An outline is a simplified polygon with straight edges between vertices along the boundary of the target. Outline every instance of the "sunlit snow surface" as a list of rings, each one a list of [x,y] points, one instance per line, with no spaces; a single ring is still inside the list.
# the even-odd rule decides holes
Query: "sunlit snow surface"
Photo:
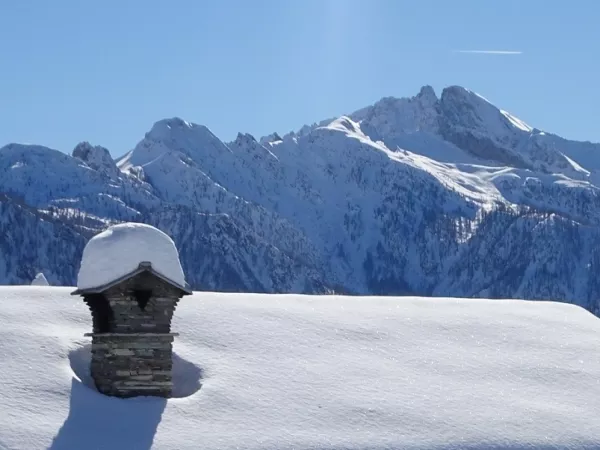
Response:
[[[506,111],[502,110],[500,110],[501,114],[505,116],[510,122],[512,125],[523,131],[527,132],[531,132],[533,129],[532,127],[528,125],[524,122]]]
[[[540,302],[404,298],[325,297],[198,293],[181,301],[174,318],[176,365],[175,388],[187,390],[188,397],[171,399],[143,398],[123,400],[105,397],[86,386],[86,339],[82,335],[91,330],[91,318],[82,300],[68,295],[72,288],[0,287],[0,353],[1,357],[0,410],[0,449],[11,449],[339,449],[592,449],[600,446],[600,320],[580,308],[564,304]]]
[[[186,284],[177,249],[172,239],[163,232],[149,225],[138,223],[123,223],[111,227],[95,236],[89,241],[84,249],[78,277],[78,289],[85,289],[99,287],[116,280],[136,270],[141,262],[150,262],[154,270],[181,286]]]

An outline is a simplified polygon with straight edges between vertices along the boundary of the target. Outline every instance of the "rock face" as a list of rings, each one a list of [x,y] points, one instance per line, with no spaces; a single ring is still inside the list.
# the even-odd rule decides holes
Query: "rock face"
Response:
[[[175,334],[171,332],[171,320],[177,303],[184,293],[179,289],[150,272],[144,271],[99,293],[93,293],[84,290],[80,292],[91,311],[93,320],[92,348],[91,374],[99,391],[107,395],[121,397],[148,396],[170,397],[172,390],[172,345]]]

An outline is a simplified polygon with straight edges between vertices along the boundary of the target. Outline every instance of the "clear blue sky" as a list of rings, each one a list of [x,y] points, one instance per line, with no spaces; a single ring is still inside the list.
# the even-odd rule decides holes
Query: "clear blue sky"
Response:
[[[273,131],[283,132],[371,104],[383,96],[413,96],[424,83],[432,85],[438,94],[445,85],[458,84],[476,91],[533,126],[581,140],[600,141],[600,2],[596,0],[557,1],[535,0],[474,1],[332,0],[222,0],[211,2],[200,0],[37,0],[0,1],[0,55],[2,59],[0,83],[0,145],[10,142],[38,143],[69,152],[81,139],[107,146],[116,157],[134,146],[157,119],[175,116],[206,125],[223,140],[232,140],[238,131],[249,132],[258,137]],[[516,55],[466,54],[453,50],[509,50],[523,52]]]

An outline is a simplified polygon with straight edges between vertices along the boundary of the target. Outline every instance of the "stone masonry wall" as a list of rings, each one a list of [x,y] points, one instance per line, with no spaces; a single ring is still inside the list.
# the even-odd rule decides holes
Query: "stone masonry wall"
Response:
[[[86,295],[84,299],[90,308],[94,319],[94,333],[90,334],[92,338],[92,351],[91,374],[99,391],[107,395],[122,397],[130,397],[144,395],[170,397],[172,390],[172,345],[175,334],[170,333],[172,316],[181,293],[178,289],[147,272],[143,272],[112,287],[101,294]]]
[[[169,333],[172,319],[179,297],[178,291],[161,280],[146,273],[142,273],[108,290],[104,294],[110,305],[113,317],[110,331],[117,333],[143,332]],[[147,304],[141,307],[136,298],[134,293],[139,290],[151,291],[151,296]]]
[[[142,310],[132,295],[123,294],[106,297],[112,309],[114,323],[112,328],[112,332],[119,333],[144,332],[163,333],[170,333],[171,322],[177,299],[161,297],[152,297]]]
[[[122,397],[129,397],[147,395],[165,397],[170,397],[172,390],[172,345],[175,334],[134,334],[104,333],[102,334],[92,334],[92,350],[91,373],[98,390],[106,395]]]

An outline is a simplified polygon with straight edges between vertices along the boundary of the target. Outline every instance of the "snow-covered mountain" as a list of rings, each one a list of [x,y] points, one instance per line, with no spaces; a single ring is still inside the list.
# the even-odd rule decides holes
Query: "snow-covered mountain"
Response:
[[[373,105],[341,117],[302,127],[300,131],[257,138],[240,132],[234,142],[224,143],[206,127],[175,118],[158,121],[132,150],[115,163],[103,147],[80,143],[70,156],[43,147],[12,144],[0,149],[0,207],[11,209],[12,215],[1,215],[0,256],[0,282],[27,283],[39,272],[44,272],[51,284],[73,284],[82,248],[87,239],[110,224],[124,220],[152,223],[172,236],[178,246],[188,281],[196,289],[233,291],[474,296],[555,299],[579,304],[600,313],[600,256],[594,251],[600,243],[600,145],[567,140],[530,126],[467,89],[451,86],[438,95],[427,85],[414,98],[384,98]],[[32,229],[24,234],[20,220]]]

